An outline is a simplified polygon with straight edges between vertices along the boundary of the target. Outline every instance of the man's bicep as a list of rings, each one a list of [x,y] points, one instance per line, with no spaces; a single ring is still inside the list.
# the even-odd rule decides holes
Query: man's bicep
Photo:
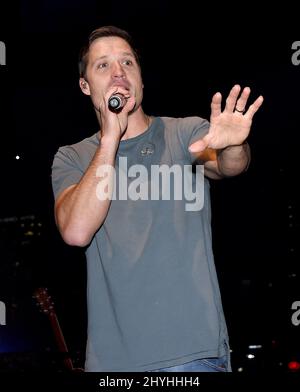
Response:
[[[52,187],[55,199],[58,200],[58,195],[62,194],[62,192],[70,187],[75,184],[79,183],[80,180],[83,174],[83,171],[79,164],[77,156],[75,152],[72,148],[68,147],[61,147],[55,155],[52,166],[52,171],[51,175],[52,179]]]

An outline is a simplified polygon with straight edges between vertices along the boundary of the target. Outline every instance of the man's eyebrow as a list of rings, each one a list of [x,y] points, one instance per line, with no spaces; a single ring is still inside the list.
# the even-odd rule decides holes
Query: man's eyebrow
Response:
[[[132,54],[134,53],[128,52],[123,52],[122,54],[126,56],[130,56],[134,58],[136,57]]]

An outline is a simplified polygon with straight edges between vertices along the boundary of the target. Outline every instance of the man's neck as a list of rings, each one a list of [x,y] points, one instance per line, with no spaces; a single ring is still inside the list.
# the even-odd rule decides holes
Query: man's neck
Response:
[[[129,115],[128,120],[128,125],[126,130],[121,139],[122,140],[126,140],[137,136],[145,132],[149,127],[152,121],[151,117],[147,115],[143,112],[142,108],[139,108],[137,111]]]

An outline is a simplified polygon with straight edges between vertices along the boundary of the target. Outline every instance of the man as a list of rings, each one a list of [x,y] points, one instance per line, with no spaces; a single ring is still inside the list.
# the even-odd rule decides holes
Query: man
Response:
[[[250,89],[234,85],[227,99],[225,109],[221,111],[221,93],[214,94],[210,123],[198,117],[179,119],[147,116],[142,109],[143,85],[138,57],[127,32],[113,26],[106,26],[93,31],[80,57],[80,87],[83,93],[90,96],[100,125],[100,132],[76,144],[60,148],[53,161],[52,176],[55,199],[55,217],[60,233],[67,244],[86,247],[88,275],[88,337],[86,357],[86,371],[225,371],[230,369],[228,339],[212,252],[210,218],[209,183],[206,177],[216,179],[241,173],[249,166],[250,152],[246,139],[249,133],[253,116],[264,99],[260,97],[245,111]],[[194,173],[191,182],[179,177],[189,173],[183,170],[194,163],[204,164],[203,193],[202,204],[189,205],[182,195],[191,195],[191,189],[179,189],[182,184],[197,187],[199,172]],[[174,178],[168,184],[171,189],[158,185],[155,176],[148,178],[147,174],[157,173],[154,168],[174,168]],[[117,111],[109,106],[110,97],[120,98],[120,107]],[[141,179],[132,179],[139,167]]]

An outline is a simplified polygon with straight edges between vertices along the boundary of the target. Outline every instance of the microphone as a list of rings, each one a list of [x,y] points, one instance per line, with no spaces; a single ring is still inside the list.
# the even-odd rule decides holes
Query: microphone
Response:
[[[123,108],[126,103],[126,99],[123,94],[117,93],[111,96],[108,101],[108,106],[111,111],[117,111]]]

